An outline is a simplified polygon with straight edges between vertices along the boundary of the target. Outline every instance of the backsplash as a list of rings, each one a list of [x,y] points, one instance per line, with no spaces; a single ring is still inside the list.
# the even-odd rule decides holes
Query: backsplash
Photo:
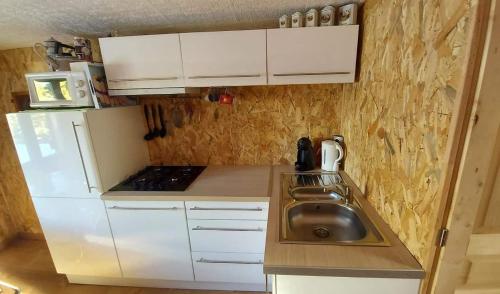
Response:
[[[339,121],[337,104],[342,90],[340,85],[297,85],[295,86],[274,86],[238,87],[230,88],[230,93],[236,96],[233,105],[223,105],[200,99],[185,99],[158,97],[152,98],[142,98],[141,102],[150,105],[161,104],[165,110],[169,136],[149,141],[150,156],[153,162],[158,164],[293,164],[296,159],[296,141],[303,136],[308,136],[317,140],[321,138],[329,138],[334,134],[339,132]],[[174,107],[178,107],[184,115],[184,125],[177,129],[172,123],[172,114]],[[202,89],[201,97],[206,93],[207,89]]]

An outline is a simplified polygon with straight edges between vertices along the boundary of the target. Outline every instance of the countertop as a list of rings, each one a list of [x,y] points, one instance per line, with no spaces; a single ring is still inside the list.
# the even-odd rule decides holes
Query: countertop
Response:
[[[269,201],[270,190],[271,186],[271,166],[208,166],[185,191],[137,191],[133,192],[115,191],[106,192],[100,197],[104,200],[156,201],[168,200],[173,201],[233,201],[254,202]]]
[[[273,166],[273,179],[270,203],[264,264],[264,273],[269,274],[325,276],[360,277],[397,278],[422,279],[425,275],[421,266],[364,197],[360,191],[345,172],[341,172],[342,179],[355,188],[351,191],[364,210],[371,218],[392,245],[388,247],[362,246],[320,245],[279,243],[279,220],[280,174],[284,172],[293,172],[293,166]]]

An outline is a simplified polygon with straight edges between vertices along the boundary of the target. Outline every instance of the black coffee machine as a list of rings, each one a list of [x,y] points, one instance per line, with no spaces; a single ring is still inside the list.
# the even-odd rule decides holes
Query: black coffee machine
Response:
[[[297,153],[297,160],[295,163],[295,169],[298,171],[309,171],[315,169],[315,158],[312,143],[310,139],[306,137],[303,137],[298,140],[297,145],[298,150]]]

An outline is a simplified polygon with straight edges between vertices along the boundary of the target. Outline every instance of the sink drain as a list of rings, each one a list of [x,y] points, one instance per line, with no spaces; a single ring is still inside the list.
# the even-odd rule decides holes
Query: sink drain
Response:
[[[328,238],[330,236],[330,232],[328,228],[327,227],[319,226],[321,227],[317,227],[313,228],[313,231],[314,235],[320,238]]]

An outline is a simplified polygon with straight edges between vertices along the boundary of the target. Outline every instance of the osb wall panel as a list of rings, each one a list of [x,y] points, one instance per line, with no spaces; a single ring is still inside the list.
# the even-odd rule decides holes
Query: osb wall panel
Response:
[[[47,71],[46,65],[32,52],[31,48],[20,49],[0,51],[0,243],[4,240],[8,239],[19,232],[32,233],[40,233],[41,229],[36,216],[15,150],[5,116],[6,113],[15,111],[15,106],[12,102],[12,92],[26,92],[27,88],[24,75],[27,72]]]
[[[163,97],[141,99],[142,103],[153,105],[161,104],[165,110],[170,136],[155,139],[149,143],[151,159],[156,164],[293,164],[296,159],[296,140],[302,136],[308,136],[318,141],[322,138],[328,138],[338,131],[338,110],[336,104],[341,93],[341,85],[302,85],[298,86],[236,87],[229,90],[235,97],[234,105],[222,105],[201,99],[175,99]],[[183,114],[184,125],[177,129],[172,122],[173,111],[176,106]],[[207,90],[203,89],[201,96],[204,96]]]
[[[443,171],[445,149],[453,104],[462,66],[468,18],[466,14],[437,49],[433,48],[434,41],[441,28],[462,1],[420,1],[408,0],[402,1],[383,0],[379,1],[367,1],[364,7],[362,50],[359,83],[344,86],[340,106],[340,128],[345,137],[348,148],[346,170],[366,193],[370,201],[419,261],[427,268],[426,259],[429,249],[435,240],[436,232],[432,231],[436,220],[439,182]]]

